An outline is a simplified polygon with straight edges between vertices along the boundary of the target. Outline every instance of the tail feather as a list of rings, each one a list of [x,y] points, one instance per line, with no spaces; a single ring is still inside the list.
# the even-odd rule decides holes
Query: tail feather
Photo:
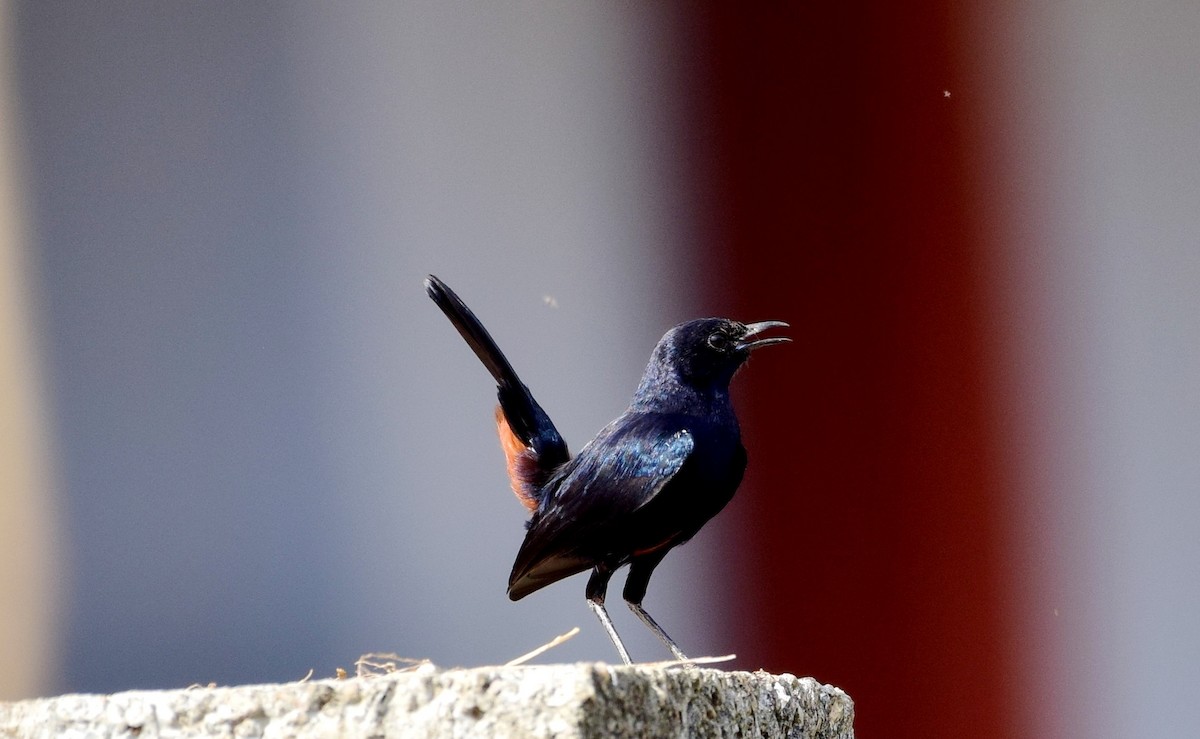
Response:
[[[536,507],[529,504],[538,500],[538,491],[553,470],[568,460],[570,455],[566,445],[553,423],[521,380],[483,325],[453,290],[433,274],[424,280],[427,293],[449,319],[496,381],[502,419],[497,419],[514,491],[527,507]],[[523,450],[512,443],[512,439],[518,440]]]

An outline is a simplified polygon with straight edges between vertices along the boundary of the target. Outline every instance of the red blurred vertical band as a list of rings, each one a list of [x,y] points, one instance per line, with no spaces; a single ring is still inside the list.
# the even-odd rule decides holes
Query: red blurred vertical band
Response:
[[[1003,579],[1007,496],[997,458],[995,407],[987,382],[992,335],[987,324],[984,228],[970,194],[975,186],[973,75],[962,66],[969,54],[963,22],[946,2],[916,6],[900,3],[707,4],[695,37],[703,50],[696,108],[711,174],[706,201],[713,206],[706,246],[728,292],[723,302],[748,320],[786,319],[798,343],[753,362],[753,380],[738,388],[751,459],[746,485],[722,524],[733,536],[730,597],[746,605],[729,625],[744,667],[808,674],[843,687],[856,699],[861,736],[1009,736],[1020,723],[1009,612],[1012,585]]]

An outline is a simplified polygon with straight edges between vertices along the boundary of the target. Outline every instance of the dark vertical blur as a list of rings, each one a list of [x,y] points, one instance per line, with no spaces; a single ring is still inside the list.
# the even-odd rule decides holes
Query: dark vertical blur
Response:
[[[790,361],[759,357],[741,391],[751,462],[746,486],[722,524],[736,542],[730,597],[749,605],[728,626],[742,666],[810,675],[845,688],[858,703],[857,729],[864,736],[1005,736],[1016,726],[1005,604],[1009,596],[999,574],[1005,503],[1000,489],[984,363],[988,339],[982,302],[980,225],[970,204],[969,95],[955,95],[962,78],[955,47],[959,31],[949,3],[925,4],[919,12],[900,4],[793,4],[769,10],[713,3],[704,20],[710,63],[700,103],[712,152],[714,227],[709,240],[732,313],[753,320],[783,318],[793,323]]]

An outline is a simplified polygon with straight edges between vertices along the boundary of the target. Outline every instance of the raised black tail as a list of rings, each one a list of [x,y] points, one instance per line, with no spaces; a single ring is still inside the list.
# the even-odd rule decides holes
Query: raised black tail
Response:
[[[528,494],[540,502],[539,488],[552,471],[570,458],[568,448],[553,423],[517,375],[508,361],[480,321],[451,288],[434,275],[427,275],[425,287],[428,294],[450,320],[494,378],[498,387],[498,398],[503,417],[512,433],[529,453],[530,460],[521,464],[520,481],[528,490]],[[514,470],[513,461],[510,454],[510,473]],[[514,478],[514,490],[517,490],[518,480]],[[518,496],[525,499],[525,495],[518,491]]]

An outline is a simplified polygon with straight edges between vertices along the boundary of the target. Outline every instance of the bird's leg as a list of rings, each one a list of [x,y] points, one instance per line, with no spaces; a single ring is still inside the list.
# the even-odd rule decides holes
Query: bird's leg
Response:
[[[628,653],[616,631],[604,605],[607,586],[612,574],[612,570],[604,565],[597,565],[593,570],[586,587],[586,597],[590,608],[596,615],[605,629],[623,661],[627,665],[633,664]]]
[[[641,605],[646,592],[650,576],[666,554],[666,547],[664,549],[636,559],[631,563],[623,594],[629,608],[667,647],[678,660],[687,662],[688,658],[671,638]]]
[[[658,637],[668,648],[678,661],[689,662],[688,658],[681,650],[670,636],[663,630],[643,607],[640,603],[636,603],[631,601],[626,601],[629,607]]]

